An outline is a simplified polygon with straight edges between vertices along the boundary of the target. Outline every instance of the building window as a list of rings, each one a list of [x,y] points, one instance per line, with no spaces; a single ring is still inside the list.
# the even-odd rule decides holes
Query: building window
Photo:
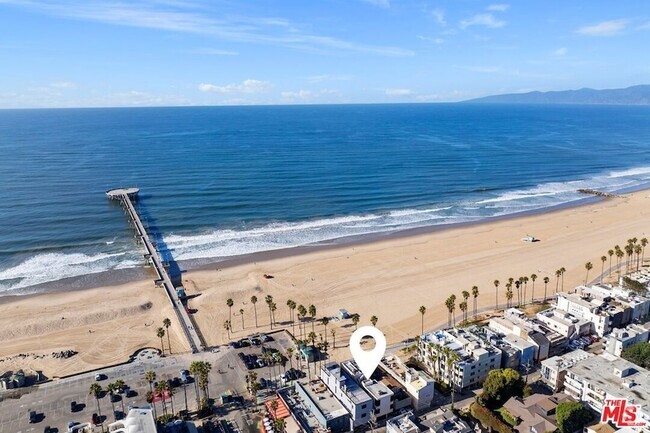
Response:
[[[366,409],[367,408],[367,404],[363,404],[361,407],[361,409]]]
[[[368,414],[365,413],[361,414],[361,418],[365,418],[367,415]]]

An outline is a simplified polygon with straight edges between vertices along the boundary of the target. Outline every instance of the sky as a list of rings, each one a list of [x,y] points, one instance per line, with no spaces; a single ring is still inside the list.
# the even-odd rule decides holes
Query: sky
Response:
[[[354,103],[450,102],[503,93],[591,88],[619,88],[650,83],[650,2],[637,0],[564,0],[491,2],[476,0],[253,0],[0,0],[0,108]]]

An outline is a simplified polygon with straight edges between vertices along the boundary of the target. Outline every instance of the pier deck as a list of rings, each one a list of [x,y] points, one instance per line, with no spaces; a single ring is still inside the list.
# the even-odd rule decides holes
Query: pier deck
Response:
[[[177,316],[180,325],[184,332],[193,353],[205,348],[197,330],[196,330],[190,317],[176,291],[168,272],[165,267],[159,253],[152,243],[148,234],[133,204],[133,200],[136,198],[139,191],[137,188],[122,188],[107,191],[106,193],[109,198],[113,200],[119,200],[124,208],[147,252],[146,256],[150,261],[158,277],[159,284],[164,288]]]

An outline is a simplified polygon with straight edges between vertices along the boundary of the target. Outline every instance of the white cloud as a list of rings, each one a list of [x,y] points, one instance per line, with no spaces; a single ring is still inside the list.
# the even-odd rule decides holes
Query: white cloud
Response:
[[[489,11],[504,12],[508,10],[510,6],[509,4],[492,4],[487,7],[488,12]]]
[[[388,0],[361,0],[364,2],[378,7],[385,8],[385,9],[390,8],[390,1]]]
[[[497,19],[491,14],[487,13],[483,13],[481,14],[477,14],[471,17],[460,22],[460,28],[465,29],[471,26],[483,26],[489,28],[501,28],[506,24],[505,21]]]
[[[385,95],[391,97],[402,97],[409,96],[413,95],[414,92],[410,89],[402,88],[394,88],[390,89],[385,89]]]
[[[225,15],[205,4],[198,4],[188,1],[171,1],[131,0],[127,2],[112,2],[105,0],[71,3],[64,0],[35,1],[25,0],[0,0],[5,3],[51,15],[67,18],[99,22],[114,25],[184,33],[202,34],[223,40],[246,43],[275,45],[295,49],[317,51],[328,50],[366,53],[384,56],[414,56],[412,51],[390,46],[368,45],[321,35],[308,33],[300,29],[306,27],[278,17],[246,17],[231,15]],[[366,0],[378,6],[389,7],[389,0]]]
[[[67,81],[61,81],[59,82],[54,82],[50,84],[50,87],[60,89],[70,89],[76,87],[74,83]]]
[[[553,54],[557,56],[563,56],[567,54],[568,50],[566,47],[562,47],[553,51]]]
[[[418,39],[425,41],[431,42],[438,45],[443,44],[445,41],[445,39],[441,38],[436,38],[418,35]]]
[[[314,93],[308,90],[302,90],[302,89],[298,91],[289,91],[281,92],[281,97],[285,99],[309,99],[314,96]]]
[[[432,9],[431,14],[432,16],[440,26],[445,27],[447,24],[445,17],[445,12],[438,8],[433,10]]]
[[[238,93],[247,94],[252,94],[261,93],[269,90],[272,87],[270,82],[251,79],[248,79],[239,84],[229,84],[224,86],[220,86],[212,84],[204,83],[199,84],[198,89],[203,92],[210,92],[222,94],[234,94]]]
[[[612,36],[616,35],[620,33],[626,28],[628,21],[625,19],[619,19],[617,20],[613,20],[601,22],[596,24],[579,28],[576,32],[580,34],[592,36]]]

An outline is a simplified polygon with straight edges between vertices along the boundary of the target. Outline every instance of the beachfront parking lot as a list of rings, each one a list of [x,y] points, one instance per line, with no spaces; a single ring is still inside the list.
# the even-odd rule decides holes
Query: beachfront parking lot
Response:
[[[249,371],[237,353],[261,355],[263,346],[250,345],[239,350],[226,345],[198,354],[173,355],[162,358],[155,356],[141,356],[131,363],[42,384],[22,391],[27,391],[20,399],[4,398],[0,403],[0,432],[42,432],[46,425],[65,433],[69,422],[90,422],[93,413],[101,413],[101,419],[105,425],[114,421],[113,407],[119,416],[123,409],[128,413],[128,406],[146,406],[145,396],[150,384],[144,378],[145,372],[151,370],[156,372],[156,381],[180,378],[180,369],[188,369],[191,362],[200,360],[209,361],[213,365],[209,377],[209,393],[216,405],[220,405],[220,394],[229,390],[235,395],[249,396],[246,391],[246,376]],[[95,399],[89,393],[90,385],[95,383],[96,374],[105,375],[98,382],[104,389],[108,383],[122,379],[132,392],[128,395],[119,393],[112,403],[110,396],[104,392],[99,401],[99,410]],[[189,383],[174,388],[173,402],[175,411],[183,410],[187,407],[191,412],[196,406],[194,384],[191,377]],[[273,341],[264,342],[264,347],[286,356],[286,349],[292,345],[284,331],[271,334]],[[271,369],[267,366],[250,370],[258,373],[258,378],[276,380],[286,370],[279,364]],[[244,431],[251,421],[243,412],[221,411],[225,417]],[[29,423],[28,414],[31,410],[38,414],[37,423]],[[157,412],[162,413],[162,402],[157,402]],[[77,403],[74,412],[70,409],[73,401]],[[171,400],[167,400],[167,409],[171,410]]]

